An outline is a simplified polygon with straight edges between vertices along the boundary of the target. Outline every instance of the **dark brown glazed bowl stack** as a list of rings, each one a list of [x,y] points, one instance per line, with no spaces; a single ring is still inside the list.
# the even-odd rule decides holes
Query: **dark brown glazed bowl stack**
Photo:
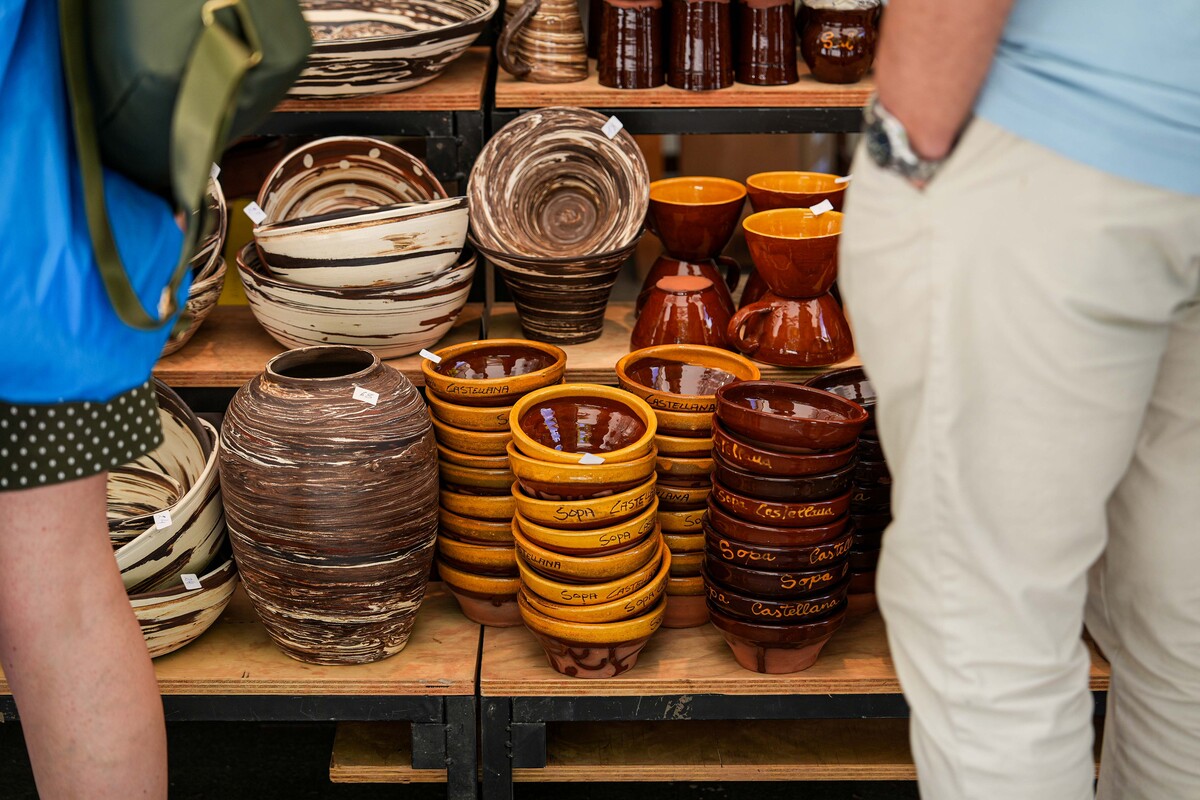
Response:
[[[850,511],[855,536],[850,558],[851,581],[850,593],[853,598],[862,597],[865,605],[872,605],[875,588],[875,574],[883,536],[891,520],[891,491],[892,479],[878,437],[875,415],[876,397],[874,387],[861,367],[853,367],[827,373],[807,381],[806,385],[825,390],[854,401],[867,410],[869,417],[859,436]]]
[[[704,581],[711,620],[725,638],[740,666],[762,673],[783,674],[810,668],[844,618],[849,584],[849,554],[854,539],[848,515],[854,471],[854,445],[867,413],[854,403],[827,392],[780,382],[752,381],[724,386],[716,392],[713,489],[705,522],[706,550]]]

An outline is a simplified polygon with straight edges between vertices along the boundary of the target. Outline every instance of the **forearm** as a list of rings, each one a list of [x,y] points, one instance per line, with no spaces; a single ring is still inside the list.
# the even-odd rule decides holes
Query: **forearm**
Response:
[[[990,66],[998,41],[1015,0],[892,0],[887,7],[875,70],[879,97],[884,107],[903,122],[913,146],[921,156],[932,159],[942,158],[948,153],[970,113]]]

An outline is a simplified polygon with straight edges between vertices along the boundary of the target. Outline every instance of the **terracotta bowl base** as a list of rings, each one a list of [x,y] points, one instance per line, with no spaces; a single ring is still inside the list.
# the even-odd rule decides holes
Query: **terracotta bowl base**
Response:
[[[668,595],[662,627],[676,629],[697,627],[709,623],[709,615],[705,595]]]
[[[745,669],[762,674],[790,674],[808,669],[816,662],[822,649],[833,634],[798,647],[764,646],[722,631],[722,634],[730,648],[737,663]]]
[[[516,595],[502,596],[486,596],[463,592],[447,585],[448,589],[457,601],[463,614],[471,621],[484,626],[502,628],[522,626],[523,622],[520,616]]]
[[[553,669],[562,674],[571,677],[591,679],[611,678],[629,671],[635,666],[639,655],[649,640],[649,636],[628,642],[606,645],[574,643],[554,638],[532,631],[534,635],[542,646]]]
[[[848,596],[848,614],[856,614],[873,612],[878,609],[877,596],[873,593],[852,594]]]

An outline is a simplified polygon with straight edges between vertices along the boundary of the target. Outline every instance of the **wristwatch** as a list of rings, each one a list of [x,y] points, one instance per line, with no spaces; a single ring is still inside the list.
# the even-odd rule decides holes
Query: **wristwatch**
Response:
[[[924,159],[913,150],[906,130],[902,122],[883,107],[877,96],[873,95],[864,110],[864,132],[868,152],[877,165],[897,173],[908,180],[929,183],[946,159]]]

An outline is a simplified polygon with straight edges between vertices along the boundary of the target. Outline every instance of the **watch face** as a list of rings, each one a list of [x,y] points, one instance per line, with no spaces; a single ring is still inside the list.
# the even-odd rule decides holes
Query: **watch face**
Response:
[[[882,126],[873,126],[866,132],[866,143],[868,152],[879,166],[887,167],[892,163],[893,157],[891,142],[886,132]]]

